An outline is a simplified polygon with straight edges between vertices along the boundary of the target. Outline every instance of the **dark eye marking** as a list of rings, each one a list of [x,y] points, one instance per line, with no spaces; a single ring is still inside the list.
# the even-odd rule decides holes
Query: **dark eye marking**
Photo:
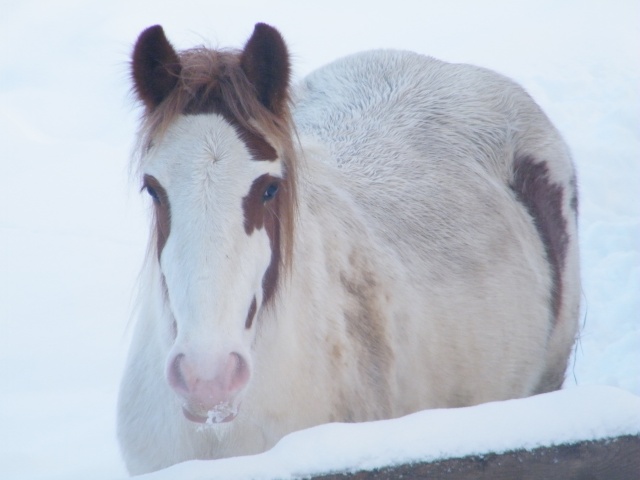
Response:
[[[146,190],[153,200],[155,208],[156,227],[157,247],[158,259],[168,238],[171,229],[170,206],[167,192],[156,178],[150,175],[144,175],[142,190]]]
[[[255,179],[249,190],[248,194],[243,198],[242,203],[244,214],[244,224],[246,233],[250,235],[254,229],[262,229],[265,221],[265,215],[270,219],[279,209],[279,201],[277,193],[281,185],[282,179],[269,174],[265,174]]]
[[[271,250],[271,261],[262,279],[263,295],[262,305],[268,304],[274,293],[278,282],[280,259],[280,253],[281,206],[288,201],[288,183],[286,178],[263,174],[254,180],[247,194],[242,200],[242,207],[244,215],[244,227],[247,235],[251,235],[256,230],[264,229],[269,239]],[[250,326],[251,320],[244,323]],[[279,191],[279,195],[275,194]]]

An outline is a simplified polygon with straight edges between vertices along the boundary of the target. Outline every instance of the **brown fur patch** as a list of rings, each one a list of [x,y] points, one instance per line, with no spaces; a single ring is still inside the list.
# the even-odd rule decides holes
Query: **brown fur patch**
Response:
[[[368,412],[375,416],[386,417],[391,414],[391,393],[390,379],[393,360],[393,351],[389,345],[385,322],[380,303],[384,297],[379,286],[376,281],[375,273],[367,266],[368,262],[361,254],[353,253],[349,258],[354,268],[350,273],[340,273],[340,280],[345,290],[352,299],[345,310],[345,315],[348,333],[360,350],[357,354],[360,372],[368,387],[369,392],[375,392],[375,412]]]
[[[250,329],[252,325],[256,313],[257,307],[257,302],[255,296],[254,296],[248,312],[247,317],[245,323],[245,327],[246,329]]]
[[[263,288],[263,304],[268,304],[273,297],[278,283],[279,269],[281,261],[281,228],[280,219],[282,190],[286,190],[286,181],[267,174],[265,174],[255,179],[248,193],[243,199],[242,205],[244,214],[244,224],[246,235],[251,235],[254,230],[265,229],[270,241],[272,254],[271,261],[264,275],[262,284]],[[268,187],[274,184],[279,185],[278,191],[273,199],[265,201],[263,196]]]
[[[145,174],[144,179],[143,186],[149,193],[153,199],[154,205],[156,229],[157,255],[159,260],[170,233],[171,227],[171,212],[169,200],[166,191],[155,177]]]
[[[544,245],[548,261],[551,269],[553,285],[551,306],[556,322],[559,317],[559,312],[562,304],[563,288],[563,274],[567,250],[569,241],[567,229],[567,221],[563,214],[563,197],[565,193],[562,185],[554,183],[550,180],[549,170],[546,162],[538,162],[532,157],[526,156],[515,160],[513,178],[511,187],[520,201],[526,208],[532,218]],[[574,206],[577,210],[577,198]]]

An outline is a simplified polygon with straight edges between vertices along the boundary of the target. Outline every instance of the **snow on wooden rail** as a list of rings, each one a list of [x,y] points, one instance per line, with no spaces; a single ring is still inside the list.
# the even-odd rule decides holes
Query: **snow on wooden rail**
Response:
[[[571,479],[640,478],[640,397],[615,388],[590,386],[569,389],[524,399],[490,403],[461,409],[428,410],[397,419],[357,424],[328,424],[297,432],[285,437],[271,450],[259,455],[210,461],[191,461],[137,478],[148,480],[165,480],[179,478],[183,480],[228,479],[285,479],[316,478],[325,480],[343,478],[369,479],[406,478],[488,479],[517,478],[556,478]]]

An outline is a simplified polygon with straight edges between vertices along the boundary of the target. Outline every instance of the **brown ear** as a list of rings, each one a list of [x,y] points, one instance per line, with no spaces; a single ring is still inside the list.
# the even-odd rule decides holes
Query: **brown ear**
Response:
[[[259,100],[264,106],[277,115],[282,114],[287,102],[290,72],[290,67],[288,50],[282,37],[276,29],[263,23],[257,23],[251,37],[248,41],[241,56],[241,67],[249,80],[256,90]]]
[[[157,25],[148,28],[141,33],[136,43],[132,57],[132,75],[134,83],[134,87],[139,99],[150,109],[157,107],[167,96],[175,86],[180,75],[181,67],[177,53],[167,39],[161,26]]]

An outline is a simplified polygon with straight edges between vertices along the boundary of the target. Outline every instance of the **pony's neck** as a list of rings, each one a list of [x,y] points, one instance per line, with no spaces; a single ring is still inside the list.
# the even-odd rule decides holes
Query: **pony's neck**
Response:
[[[294,280],[305,283],[319,280],[318,275],[325,276],[328,282],[338,281],[340,272],[353,268],[349,259],[353,257],[353,252],[367,248],[372,248],[373,238],[358,206],[354,201],[343,172],[339,169],[327,150],[316,142],[307,140],[303,145],[305,147],[300,155],[301,165],[299,169],[298,194],[298,214],[294,247],[295,253],[292,274],[300,277]]]

